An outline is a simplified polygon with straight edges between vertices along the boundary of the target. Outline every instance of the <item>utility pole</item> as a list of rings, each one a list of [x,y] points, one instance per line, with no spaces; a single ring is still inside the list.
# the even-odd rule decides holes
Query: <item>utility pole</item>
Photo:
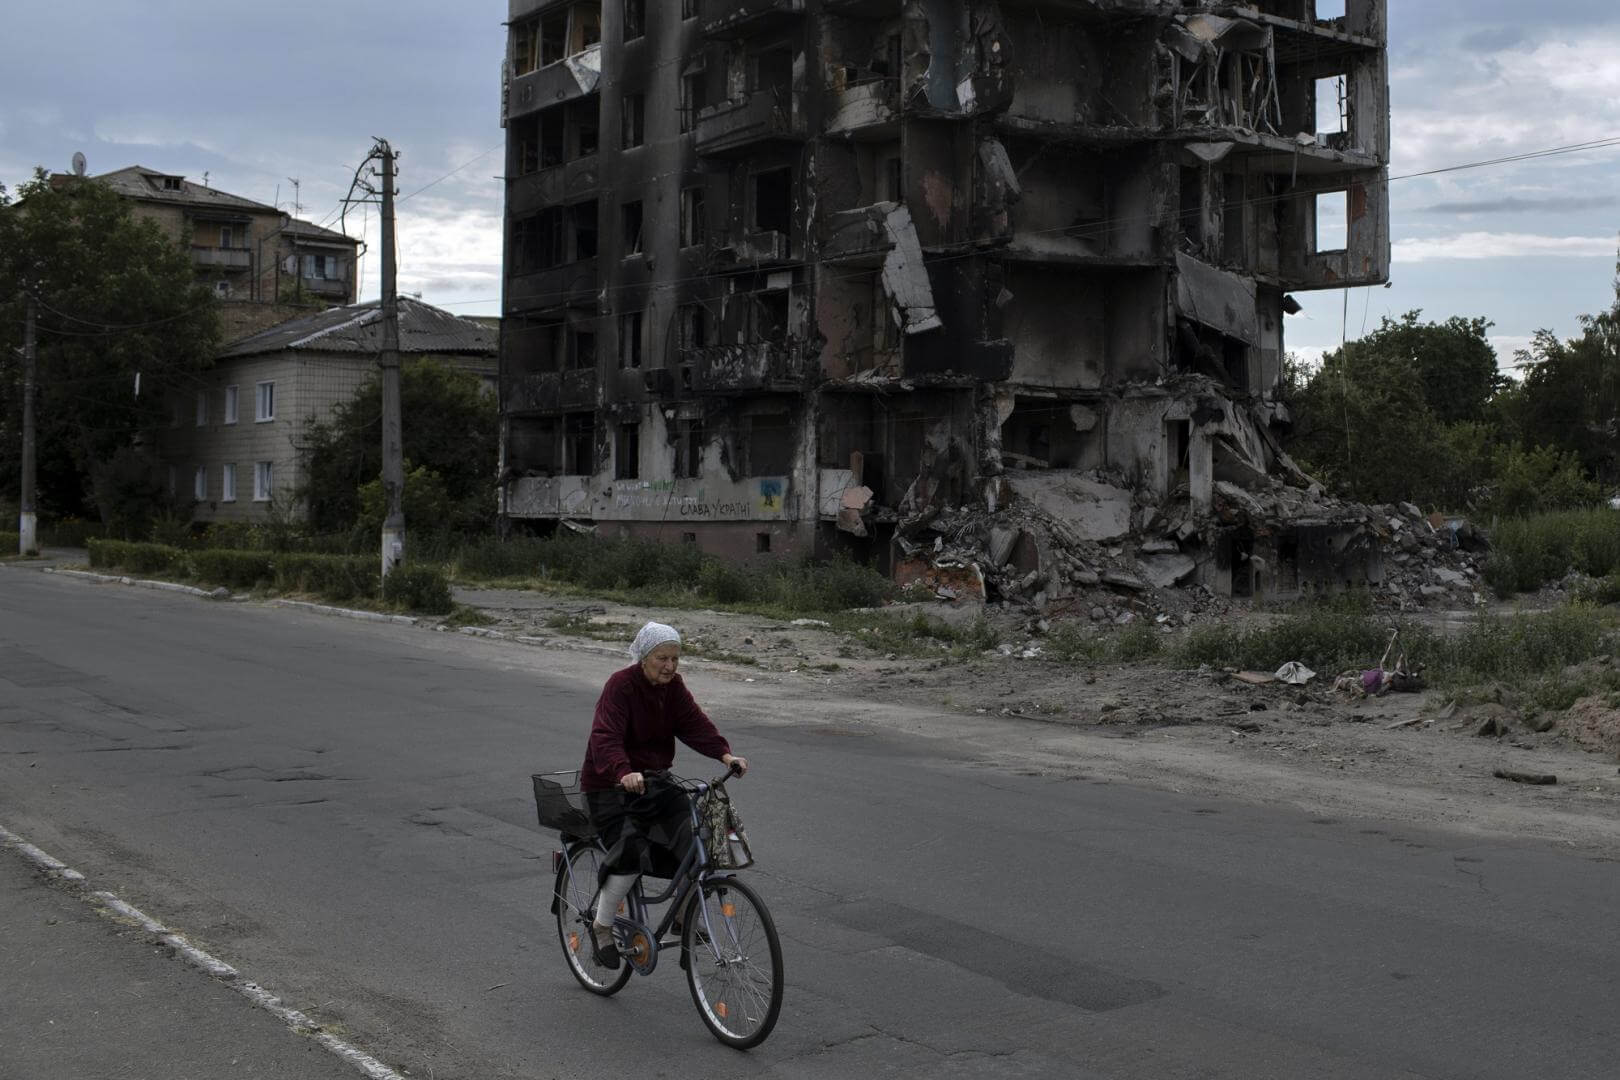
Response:
[[[382,530],[382,556],[381,571],[384,579],[403,558],[405,542],[405,520],[403,506],[404,478],[403,468],[398,313],[396,288],[394,190],[395,155],[386,140],[378,139],[376,151],[382,160],[381,223],[381,281],[382,343],[379,359],[382,381],[382,449],[381,480],[387,509]]]
[[[23,427],[22,466],[19,525],[19,555],[37,555],[36,470],[36,437],[34,404],[37,370],[36,347],[36,297],[30,287],[27,297],[23,358],[24,368],[23,391]]]

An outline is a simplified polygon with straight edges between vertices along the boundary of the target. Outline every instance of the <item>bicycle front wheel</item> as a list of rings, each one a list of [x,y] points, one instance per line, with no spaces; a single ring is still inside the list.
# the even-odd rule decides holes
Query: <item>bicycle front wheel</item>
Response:
[[[616,971],[596,963],[591,933],[598,890],[598,873],[604,853],[595,843],[581,842],[570,848],[557,873],[552,902],[559,937],[569,969],[585,989],[598,995],[609,996],[622,989],[632,975],[630,965],[622,962]]]
[[[689,902],[684,922],[682,946],[687,960],[687,980],[694,1001],[706,1025],[721,1042],[738,1049],[754,1048],[770,1034],[780,1014],[783,991],[782,951],[775,925],[766,907],[752,888],[731,877],[708,879]]]

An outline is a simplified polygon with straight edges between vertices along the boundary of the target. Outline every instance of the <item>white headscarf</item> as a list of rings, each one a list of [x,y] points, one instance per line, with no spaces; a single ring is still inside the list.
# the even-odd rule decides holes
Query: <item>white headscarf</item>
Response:
[[[668,643],[681,644],[680,634],[670,625],[649,621],[638,632],[628,650],[630,658],[637,663],[642,662],[648,654],[661,645]]]

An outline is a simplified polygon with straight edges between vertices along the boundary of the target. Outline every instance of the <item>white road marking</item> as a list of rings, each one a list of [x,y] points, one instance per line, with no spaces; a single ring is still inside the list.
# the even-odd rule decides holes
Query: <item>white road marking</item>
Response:
[[[103,915],[132,921],[173,949],[191,965],[235,990],[254,1004],[278,1017],[296,1033],[310,1038],[373,1080],[407,1080],[404,1076],[352,1045],[326,1032],[307,1015],[289,1006],[257,984],[242,978],[238,970],[194,945],[183,935],[171,929],[109,892],[84,890],[80,897]],[[82,885],[87,881],[86,877],[1,825],[0,843],[15,850],[49,876]]]

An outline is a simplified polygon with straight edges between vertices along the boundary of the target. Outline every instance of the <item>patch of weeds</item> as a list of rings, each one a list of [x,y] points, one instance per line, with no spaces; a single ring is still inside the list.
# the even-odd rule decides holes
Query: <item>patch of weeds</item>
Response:
[[[835,662],[829,662],[812,665],[815,670],[831,673],[842,670],[842,665]]]
[[[596,622],[589,614],[558,612],[546,615],[542,623],[549,629],[565,635],[589,638],[595,640],[628,643],[630,631],[628,624]]]
[[[1048,659],[1059,662],[1089,661],[1094,662],[1102,660],[1108,654],[1108,643],[1106,638],[1079,622],[1070,620],[1058,623],[1047,636],[1042,646],[1044,656]]]
[[[838,647],[835,654],[842,659],[854,659],[857,655],[856,651],[852,646],[845,644]]]
[[[1112,644],[1112,650],[1115,658],[1124,663],[1138,662],[1159,655],[1163,646],[1163,633],[1150,623],[1137,622],[1130,625],[1117,634]]]
[[[480,627],[492,625],[496,620],[489,616],[479,609],[466,604],[457,604],[448,616],[443,619],[442,625],[453,628],[466,627]]]

